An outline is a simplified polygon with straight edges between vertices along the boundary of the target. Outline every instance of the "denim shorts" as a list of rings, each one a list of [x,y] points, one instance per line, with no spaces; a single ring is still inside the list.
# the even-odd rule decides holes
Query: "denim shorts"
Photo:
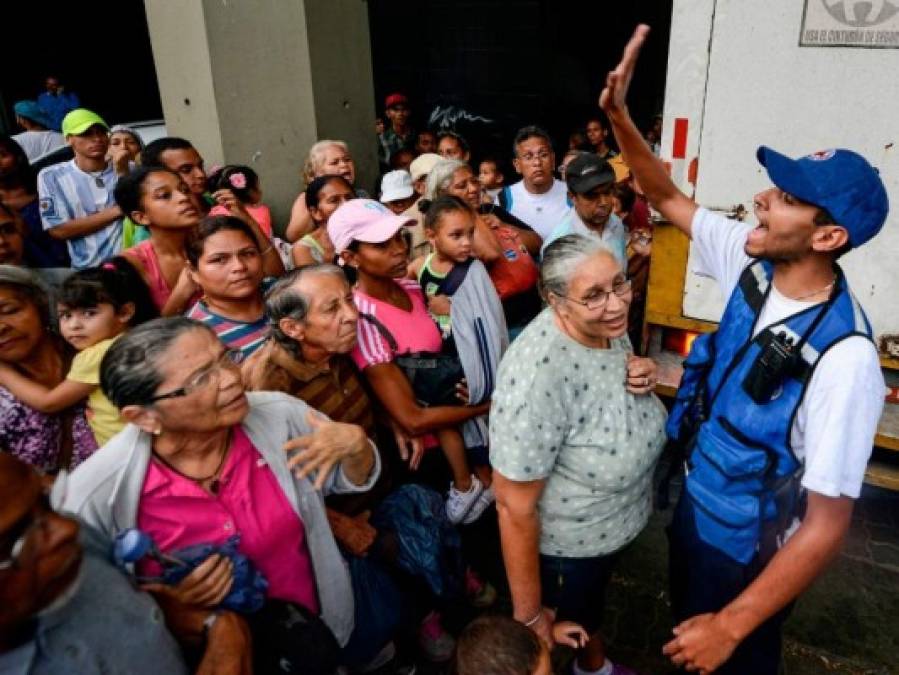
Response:
[[[618,556],[618,552],[610,555],[579,558],[540,555],[542,599],[543,606],[556,610],[556,619],[574,621],[580,624],[591,634],[595,633],[601,625],[604,605],[605,592]]]

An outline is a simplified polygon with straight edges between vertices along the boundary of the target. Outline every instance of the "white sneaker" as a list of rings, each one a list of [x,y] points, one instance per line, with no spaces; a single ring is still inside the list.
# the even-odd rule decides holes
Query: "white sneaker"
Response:
[[[466,492],[462,492],[457,489],[454,484],[451,484],[446,502],[446,515],[450,522],[454,524],[458,524],[462,522],[466,515],[475,505],[484,488],[477,476],[471,474],[471,488]]]
[[[469,524],[478,520],[483,513],[495,500],[495,492],[492,484],[488,487],[483,489],[476,501],[468,511],[463,520],[463,524]]]

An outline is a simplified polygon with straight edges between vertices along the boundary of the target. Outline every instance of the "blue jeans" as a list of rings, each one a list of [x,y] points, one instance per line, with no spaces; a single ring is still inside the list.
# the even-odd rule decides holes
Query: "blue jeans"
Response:
[[[346,665],[359,668],[371,661],[391,640],[398,626],[402,609],[402,598],[393,581],[379,563],[368,557],[359,557],[343,554],[350,567],[354,598],[355,614],[354,629],[347,644],[342,650],[341,660]]]
[[[591,634],[595,633],[601,625],[604,605],[605,594],[618,553],[609,555],[579,558],[540,555],[540,562],[542,597],[542,605],[556,610],[556,620],[567,620],[579,623]]]
[[[739,595],[761,572],[767,562],[755,558],[747,565],[741,564],[701,540],[697,533],[690,499],[684,489],[677,504],[671,524],[668,529],[669,545],[669,579],[673,613],[678,623],[699,614],[719,611]],[[778,675],[781,658],[781,627],[793,607],[791,603],[760,626],[737,647],[731,658],[715,672],[719,675]]]

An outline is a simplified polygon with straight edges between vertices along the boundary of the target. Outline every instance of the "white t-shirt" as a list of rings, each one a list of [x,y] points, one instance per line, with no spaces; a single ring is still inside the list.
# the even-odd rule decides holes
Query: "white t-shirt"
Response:
[[[813,373],[791,431],[792,450],[804,465],[802,484],[806,489],[831,497],[846,496],[858,498],[884,403],[885,385],[876,349],[871,341],[861,336],[851,336],[838,343],[823,355]],[[694,272],[715,278],[725,298],[729,298],[743,271],[753,260],[743,251],[750,226],[699,208],[692,219],[692,236],[698,262]],[[800,302],[784,297],[773,284],[757,324],[756,332],[816,303]]]
[[[525,187],[522,180],[509,187],[509,194],[512,203],[506,207],[510,213],[531,227],[544,241],[567,215],[571,205],[568,201],[566,184],[553,178],[553,184],[550,190],[541,194],[530,193]]]
[[[12,136],[12,139],[16,141],[22,148],[26,155],[30,163],[32,163],[53,151],[65,145],[65,138],[61,133],[47,130],[48,131],[28,131]]]

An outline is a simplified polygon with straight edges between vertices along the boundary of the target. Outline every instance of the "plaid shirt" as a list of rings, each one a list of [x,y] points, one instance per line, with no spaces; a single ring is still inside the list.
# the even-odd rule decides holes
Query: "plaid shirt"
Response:
[[[416,136],[414,131],[410,129],[405,136],[398,135],[391,126],[385,130],[383,134],[379,135],[379,160],[382,165],[389,166],[390,159],[392,155],[400,150],[407,148],[411,149],[414,144]]]

